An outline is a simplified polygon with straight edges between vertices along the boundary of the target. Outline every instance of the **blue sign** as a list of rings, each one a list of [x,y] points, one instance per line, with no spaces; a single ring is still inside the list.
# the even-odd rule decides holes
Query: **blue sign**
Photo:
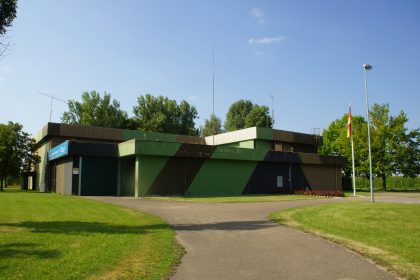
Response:
[[[68,155],[68,146],[69,142],[67,141],[66,141],[61,144],[53,148],[48,151],[48,160],[50,161],[64,156]]]

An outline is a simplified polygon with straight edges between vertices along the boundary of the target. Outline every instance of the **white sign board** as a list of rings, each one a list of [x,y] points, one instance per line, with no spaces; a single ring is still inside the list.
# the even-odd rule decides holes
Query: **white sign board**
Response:
[[[277,176],[277,187],[283,187],[283,176]]]

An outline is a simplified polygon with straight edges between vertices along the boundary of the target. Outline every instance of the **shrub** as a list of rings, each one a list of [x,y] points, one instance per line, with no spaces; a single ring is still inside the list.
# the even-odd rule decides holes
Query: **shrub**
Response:
[[[329,197],[344,197],[344,193],[340,191],[333,191],[315,190],[295,190],[291,193],[298,195],[316,196]]]
[[[387,187],[387,191],[420,191],[420,177],[411,178],[409,177],[393,176],[386,179]],[[362,190],[367,191],[370,189],[369,184],[369,179],[362,177],[356,177],[356,186],[357,190]],[[373,186],[375,191],[379,191],[382,190],[382,179],[374,177],[373,180]]]

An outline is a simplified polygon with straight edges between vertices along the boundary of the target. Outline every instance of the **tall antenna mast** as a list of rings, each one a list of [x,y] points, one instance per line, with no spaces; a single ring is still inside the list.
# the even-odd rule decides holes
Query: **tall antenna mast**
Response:
[[[271,107],[272,111],[272,123],[274,129],[275,118],[274,120],[274,104],[275,100],[274,96],[270,95],[269,96],[272,100],[272,109]]]
[[[213,123],[212,136],[213,134],[213,146],[215,143],[214,135],[215,133],[215,122],[214,105],[214,94],[215,76],[215,60],[214,43],[214,38],[213,36],[212,45],[212,55],[213,53],[212,60],[212,117],[214,118]]]
[[[54,97],[53,94],[51,95],[41,92],[37,92],[38,94],[51,98],[50,107],[50,115],[49,122],[51,122],[52,118],[52,110],[53,100],[57,100],[67,104],[67,101],[63,100],[59,98]]]

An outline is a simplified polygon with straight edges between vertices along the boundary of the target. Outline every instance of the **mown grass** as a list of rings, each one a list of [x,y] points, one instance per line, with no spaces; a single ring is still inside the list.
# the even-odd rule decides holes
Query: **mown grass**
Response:
[[[370,196],[370,192],[364,191],[360,191],[356,190],[356,196]],[[352,197],[353,195],[353,191],[344,191],[344,196],[347,197]]]
[[[283,194],[279,195],[249,195],[237,196],[215,197],[185,197],[177,196],[165,197],[155,196],[145,197],[148,199],[152,199],[170,201],[192,202],[201,203],[241,203],[264,202],[275,202],[279,201],[300,200],[312,199],[317,198],[322,198],[320,197],[309,196],[301,195],[294,195]]]
[[[315,234],[346,246],[372,259],[379,264],[383,265],[403,277],[410,279],[420,279],[420,204],[375,203],[353,202],[349,203],[322,205],[288,209],[271,214],[270,218],[280,223]]]
[[[169,225],[155,216],[121,207],[105,204],[76,197],[64,196],[55,194],[11,191],[0,192],[0,270],[2,279],[166,279],[183,254],[183,250],[174,242],[174,234]]]

